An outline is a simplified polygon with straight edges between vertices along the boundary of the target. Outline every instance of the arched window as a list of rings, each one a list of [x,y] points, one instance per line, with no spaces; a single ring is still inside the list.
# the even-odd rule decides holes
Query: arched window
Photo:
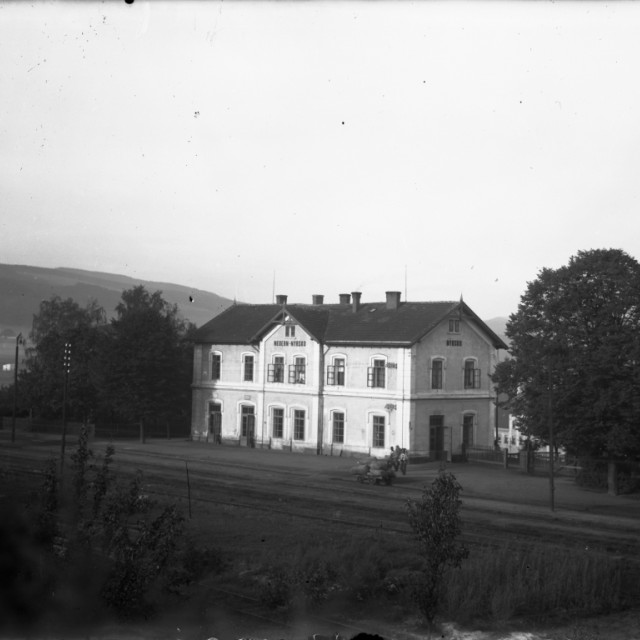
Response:
[[[477,367],[477,361],[473,358],[467,358],[464,362],[464,389],[475,389],[480,388],[480,371]]]
[[[220,351],[211,352],[210,359],[210,379],[213,381],[221,379],[221,367],[222,355]]]
[[[290,384],[305,384],[306,380],[306,356],[294,356],[294,364],[289,365],[289,373],[288,380]]]
[[[243,364],[243,381],[252,382],[254,379],[254,368],[255,358],[253,354],[243,354],[242,358]]]
[[[367,386],[373,388],[386,388],[386,367],[387,361],[386,356],[373,356],[370,361],[371,365],[368,369]]]
[[[344,443],[345,439],[345,413],[346,412],[342,411],[335,410],[331,412],[332,436],[332,442],[338,444]]]
[[[267,374],[268,382],[280,383],[284,383],[284,375],[285,359],[283,355],[275,354],[272,357],[272,363],[268,365],[268,369]]]
[[[344,386],[346,377],[346,356],[340,354],[332,357],[331,363],[327,368],[327,385]]]
[[[438,357],[432,358],[431,369],[431,389],[443,389],[444,377],[444,358]]]

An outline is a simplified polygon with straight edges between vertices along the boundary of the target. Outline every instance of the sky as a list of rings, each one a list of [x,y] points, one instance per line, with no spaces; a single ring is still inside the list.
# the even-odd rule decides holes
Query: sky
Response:
[[[102,271],[207,290],[244,302],[269,303],[275,294],[287,294],[290,302],[310,302],[313,294],[325,294],[325,302],[337,302],[339,293],[362,291],[362,302],[384,300],[386,290],[400,291],[408,300],[464,300],[485,320],[514,313],[527,285],[544,268],[559,268],[581,249],[619,248],[640,260],[640,81],[640,3],[633,2],[279,1],[144,1],[24,2],[0,1],[0,262]]]

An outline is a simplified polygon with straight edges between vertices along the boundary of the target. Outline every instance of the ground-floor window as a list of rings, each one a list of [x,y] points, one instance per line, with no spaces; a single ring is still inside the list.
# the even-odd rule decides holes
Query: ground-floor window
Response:
[[[284,424],[284,409],[275,407],[272,410],[272,438],[283,438]]]
[[[373,447],[378,448],[385,448],[385,416],[373,416]]]
[[[333,443],[344,443],[344,428],[345,416],[343,412],[336,412],[338,411],[332,413],[333,417],[332,423],[333,429]]]
[[[247,405],[242,405],[241,410],[241,437],[253,438],[255,430],[255,420],[254,407]]]
[[[303,410],[294,410],[293,415],[293,440],[305,440],[305,422],[306,412]]]

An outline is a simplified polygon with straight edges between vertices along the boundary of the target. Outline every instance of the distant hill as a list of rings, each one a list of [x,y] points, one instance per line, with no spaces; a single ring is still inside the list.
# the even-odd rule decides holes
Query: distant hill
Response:
[[[485,320],[485,324],[487,324],[506,344],[510,344],[510,341],[507,337],[505,332],[506,330],[506,325],[509,319],[505,317],[496,317],[489,320]]]
[[[232,301],[210,292],[190,288],[182,285],[141,280],[121,275],[65,268],[54,269],[19,265],[0,264],[0,337],[10,338],[20,332],[27,335],[31,329],[33,316],[38,310],[40,302],[57,295],[64,299],[71,298],[83,306],[91,299],[95,299],[106,311],[110,318],[115,312],[115,308],[120,301],[122,292],[137,285],[143,285],[151,292],[161,290],[165,301],[177,305],[183,317],[200,326],[232,304]]]

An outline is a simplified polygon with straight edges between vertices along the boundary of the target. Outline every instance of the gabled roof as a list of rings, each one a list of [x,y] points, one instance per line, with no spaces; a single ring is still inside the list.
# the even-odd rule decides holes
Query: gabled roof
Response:
[[[388,309],[386,302],[360,304],[356,313],[350,304],[326,304],[320,305],[298,304],[265,304],[261,305],[237,304],[230,307],[201,327],[196,333],[195,341],[199,343],[232,344],[255,344],[277,323],[282,322],[285,314],[296,320],[316,341],[330,345],[364,345],[410,346],[422,338],[453,313],[460,313],[465,317],[474,321],[489,338],[496,349],[506,349],[507,345],[462,301],[446,301],[442,302],[401,302],[397,309]]]

